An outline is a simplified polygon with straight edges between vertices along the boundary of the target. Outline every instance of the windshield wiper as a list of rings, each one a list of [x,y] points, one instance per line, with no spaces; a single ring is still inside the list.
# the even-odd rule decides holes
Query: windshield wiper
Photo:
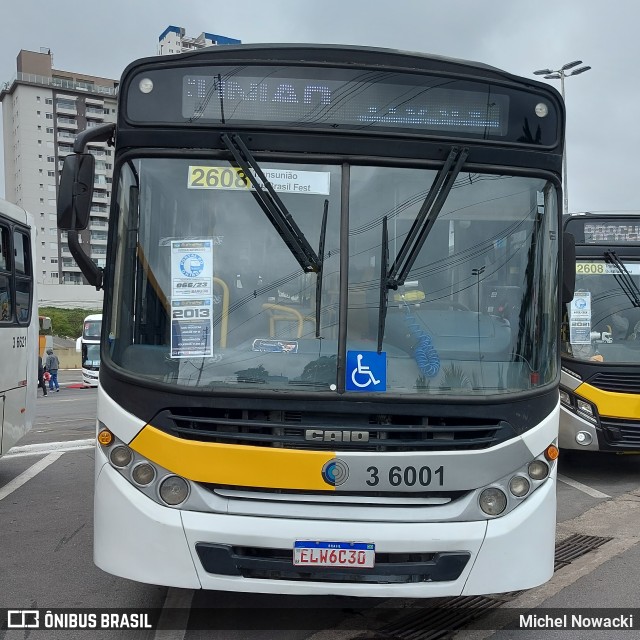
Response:
[[[319,258],[319,268],[317,272],[316,287],[316,293],[315,324],[316,328],[315,337],[320,339],[320,325],[321,307],[322,287],[325,243],[329,201],[325,199],[324,204],[323,219],[322,217],[319,245],[319,250],[318,254]]]
[[[412,225],[392,266],[388,270],[388,234],[386,216],[383,220],[382,245],[383,243],[380,288],[380,303],[378,329],[378,354],[381,350],[384,335],[389,288],[396,290],[403,285],[437,218],[469,153],[469,148],[452,147],[450,152],[444,164],[436,176],[432,185]]]
[[[256,201],[304,271],[318,273],[321,269],[321,258],[318,257],[291,215],[240,136],[236,134],[231,135],[222,134],[221,139],[232,154],[236,162],[244,172],[247,179],[251,181],[253,188],[250,192]]]
[[[608,250],[604,252],[605,263],[613,265],[618,271],[612,274],[618,283],[620,287],[627,296],[634,307],[640,307],[640,291],[623,262],[619,259],[614,251]]]

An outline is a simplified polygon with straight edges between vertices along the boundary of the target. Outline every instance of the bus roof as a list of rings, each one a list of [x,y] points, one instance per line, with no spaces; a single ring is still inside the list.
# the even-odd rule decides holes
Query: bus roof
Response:
[[[0,214],[4,214],[14,220],[23,224],[33,226],[33,217],[22,208],[4,199],[0,199]]]
[[[227,63],[253,61],[292,64],[317,63],[321,60],[329,64],[362,65],[375,65],[415,71],[432,71],[434,62],[439,70],[461,73],[466,66],[475,76],[480,70],[488,78],[517,82],[522,85],[523,79],[529,86],[541,89],[550,90],[560,96],[559,92],[551,85],[532,79],[522,77],[483,63],[432,54],[369,46],[303,43],[257,43],[206,47],[198,50],[169,56],[156,56],[143,58],[133,61],[124,69],[122,80],[135,68],[150,63],[165,63],[172,67],[177,61],[184,62],[199,60],[209,55],[214,60]]]

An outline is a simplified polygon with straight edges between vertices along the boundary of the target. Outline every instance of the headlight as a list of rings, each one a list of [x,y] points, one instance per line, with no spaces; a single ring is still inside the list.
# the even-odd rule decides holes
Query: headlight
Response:
[[[112,464],[116,467],[121,468],[125,467],[131,462],[132,458],[132,453],[128,446],[120,445],[113,448],[110,453],[110,460]]]
[[[527,494],[530,488],[530,484],[528,480],[522,476],[514,476],[511,480],[509,484],[509,488],[512,494],[517,497],[521,497]]]
[[[544,461],[540,460],[535,460],[528,465],[528,473],[531,478],[535,480],[542,480],[548,476],[549,472],[549,467]]]
[[[154,468],[151,464],[147,463],[143,463],[136,465],[132,472],[132,479],[138,484],[142,486],[150,484],[155,478],[156,473]]]
[[[499,488],[491,487],[482,491],[480,495],[479,501],[482,511],[491,516],[497,516],[505,510],[507,503],[506,495]]]
[[[560,400],[563,405],[571,407],[571,400],[570,396],[568,392],[562,389],[561,389],[559,393],[560,395]]]
[[[159,492],[160,496],[168,505],[175,506],[180,504],[187,499],[189,492],[188,483],[182,478],[178,476],[169,476],[168,478],[164,479],[160,485]]]

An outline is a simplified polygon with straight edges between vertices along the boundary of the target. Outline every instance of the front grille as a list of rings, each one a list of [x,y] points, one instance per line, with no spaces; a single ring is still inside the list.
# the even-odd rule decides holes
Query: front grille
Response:
[[[506,421],[469,418],[432,417],[380,414],[337,414],[312,412],[229,409],[194,409],[163,410],[150,423],[177,437],[205,442],[305,450],[397,452],[404,451],[440,451],[484,449],[516,436],[515,429]],[[309,440],[309,431],[314,431],[316,439]]]
[[[636,420],[615,420],[608,418],[600,418],[603,435],[607,443],[615,447],[619,448],[630,447],[628,448],[640,449],[640,421]]]
[[[599,372],[586,382],[590,385],[604,391],[623,393],[636,393],[640,392],[640,373],[631,373]]]
[[[470,558],[469,552],[420,553],[376,553],[374,568],[301,567],[293,565],[293,550],[252,547],[236,547],[205,543],[197,543],[196,550],[203,567],[207,573],[219,575],[237,576],[254,579],[283,580],[318,582],[398,584],[424,582],[439,582],[456,580],[461,574]]]

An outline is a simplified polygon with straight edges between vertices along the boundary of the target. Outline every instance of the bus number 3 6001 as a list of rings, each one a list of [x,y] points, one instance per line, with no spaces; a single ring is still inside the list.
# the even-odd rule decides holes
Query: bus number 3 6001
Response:
[[[444,468],[441,466],[434,470],[428,466],[424,466],[417,468],[413,466],[399,467],[401,466],[394,466],[389,469],[386,480],[390,486],[395,487],[405,486],[409,487],[418,486],[426,487],[432,485],[443,486],[444,478]],[[380,470],[374,466],[369,466],[366,471],[370,474],[366,484],[370,486],[377,486],[380,482]]]

